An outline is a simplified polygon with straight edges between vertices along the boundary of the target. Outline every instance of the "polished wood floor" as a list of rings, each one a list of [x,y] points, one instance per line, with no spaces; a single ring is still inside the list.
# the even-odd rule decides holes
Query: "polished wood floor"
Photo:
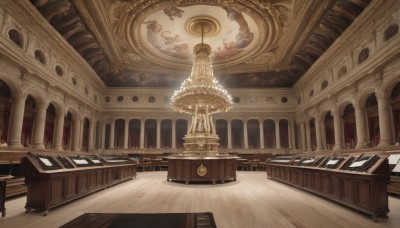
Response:
[[[238,181],[215,185],[197,184],[186,185],[181,183],[166,182],[166,171],[155,171],[153,172],[139,172],[136,180],[132,180],[93,194],[63,206],[50,210],[49,216],[43,217],[41,212],[33,211],[29,214],[25,214],[24,206],[26,202],[26,197],[20,197],[6,201],[7,214],[5,218],[0,218],[0,227],[33,227],[37,228],[48,227],[57,227],[77,217],[83,213],[156,213],[179,212],[213,212],[218,228],[242,228],[291,227],[301,228],[316,227],[397,227],[400,223],[400,198],[391,196],[389,198],[390,213],[388,218],[379,218],[378,223],[374,223],[370,216],[298,189],[266,178],[266,173],[259,171],[238,171]]]

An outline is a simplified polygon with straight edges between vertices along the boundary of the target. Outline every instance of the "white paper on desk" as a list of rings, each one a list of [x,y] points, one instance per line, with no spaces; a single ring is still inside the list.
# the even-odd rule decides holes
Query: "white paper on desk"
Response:
[[[309,160],[305,160],[301,163],[303,164],[307,164],[311,163],[315,161],[315,159],[311,159]]]
[[[360,167],[368,160],[364,160],[360,161],[357,161],[352,163],[349,167],[352,168],[356,167]]]
[[[53,166],[53,164],[46,158],[38,158],[47,166]]]
[[[76,164],[83,165],[87,164],[89,163],[85,160],[81,159],[72,159]]]
[[[398,164],[398,162],[400,159],[400,154],[391,154],[393,155],[389,155],[388,160],[389,164],[392,165]]]
[[[327,163],[327,165],[334,165],[340,160],[329,160]]]
[[[399,161],[392,171],[393,172],[400,172],[400,161]]]
[[[102,163],[98,160],[96,159],[95,159],[91,159],[92,162],[96,164]]]

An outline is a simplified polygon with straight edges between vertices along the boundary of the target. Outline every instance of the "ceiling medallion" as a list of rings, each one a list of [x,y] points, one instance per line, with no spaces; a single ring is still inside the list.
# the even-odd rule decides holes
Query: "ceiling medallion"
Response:
[[[211,37],[215,36],[219,34],[221,30],[221,26],[218,20],[215,18],[209,15],[199,15],[190,18],[186,21],[184,27],[187,33],[190,34],[195,37],[202,37],[202,34],[207,37]]]

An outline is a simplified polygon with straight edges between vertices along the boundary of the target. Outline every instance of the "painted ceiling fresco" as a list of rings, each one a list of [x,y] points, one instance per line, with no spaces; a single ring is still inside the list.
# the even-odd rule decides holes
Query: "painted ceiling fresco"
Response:
[[[187,61],[191,64],[193,57],[192,52],[194,45],[201,42],[201,38],[188,33],[185,29],[185,23],[193,16],[199,15],[212,16],[222,25],[218,34],[211,37],[205,36],[204,42],[210,44],[213,50],[212,60],[215,65],[221,62],[227,61],[240,55],[244,55],[252,49],[251,46],[254,37],[258,37],[259,31],[254,20],[249,16],[234,9],[228,6],[224,7],[205,5],[196,5],[185,7],[170,7],[151,14],[144,19],[140,32],[141,38],[148,49],[155,55],[164,58],[172,58],[172,61]]]
[[[68,0],[29,0],[32,4],[90,65],[107,86],[114,87],[167,87],[176,88],[189,75],[193,59],[192,47],[201,41],[201,37],[187,31],[188,25],[193,18],[206,16],[216,21],[219,26],[218,32],[203,39],[212,46],[213,52],[211,56],[215,75],[222,85],[229,88],[274,87],[291,87],[351,24],[368,5],[371,0],[332,0],[328,1],[314,0],[301,1],[297,0],[166,0],[82,0],[78,1]]]

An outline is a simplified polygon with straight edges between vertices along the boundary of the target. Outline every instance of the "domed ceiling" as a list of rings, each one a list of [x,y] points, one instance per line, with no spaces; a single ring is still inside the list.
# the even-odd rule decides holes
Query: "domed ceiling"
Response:
[[[222,85],[229,88],[256,87],[291,87],[304,73],[329,47],[368,5],[370,0],[237,0],[178,0],[172,1],[158,0],[83,0],[79,1],[67,0],[31,0],[31,2],[50,23],[93,68],[106,85],[112,87],[178,87],[183,80],[189,76],[193,60],[192,46],[202,41],[201,33],[193,21],[200,19],[213,22],[213,28],[204,26],[204,42],[211,45],[213,52],[211,56],[215,75]]]

